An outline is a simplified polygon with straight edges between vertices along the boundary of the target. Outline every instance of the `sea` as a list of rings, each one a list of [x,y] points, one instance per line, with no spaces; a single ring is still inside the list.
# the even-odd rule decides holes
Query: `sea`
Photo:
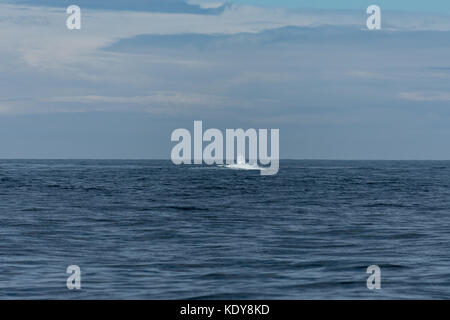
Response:
[[[278,175],[262,176],[259,171],[217,166],[175,165],[165,160],[0,160],[0,299],[320,299],[450,299],[450,161],[337,161],[281,160]],[[80,270],[80,289],[68,289],[68,266],[78,266]],[[380,289],[368,289],[368,266],[378,266]]]

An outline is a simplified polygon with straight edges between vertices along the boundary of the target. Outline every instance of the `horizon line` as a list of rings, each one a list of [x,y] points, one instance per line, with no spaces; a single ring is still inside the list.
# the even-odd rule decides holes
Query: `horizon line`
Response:
[[[106,158],[6,158],[0,157],[0,161],[22,161],[26,160],[31,161],[173,161],[169,158]],[[450,159],[347,159],[325,158],[280,158],[279,161],[443,161],[450,161]],[[226,160],[224,158],[224,163]]]

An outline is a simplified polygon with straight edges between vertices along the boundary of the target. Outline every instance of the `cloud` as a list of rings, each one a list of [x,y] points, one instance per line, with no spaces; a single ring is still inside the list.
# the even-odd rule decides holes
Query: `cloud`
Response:
[[[0,114],[7,114],[12,112],[12,107],[10,105],[0,102]]]
[[[446,102],[450,101],[450,93],[448,92],[403,92],[399,94],[401,98],[409,101],[420,102]]]
[[[220,15],[201,15],[189,13],[110,11],[88,9],[83,11],[82,31],[68,31],[65,26],[66,11],[41,7],[24,7],[5,5],[0,7],[0,34],[9,44],[0,50],[0,58],[9,62],[0,66],[0,79],[8,79],[8,84],[0,89],[2,96],[13,100],[25,94],[32,100],[15,101],[8,106],[20,113],[50,112],[129,111],[138,112],[197,113],[219,109],[232,110],[250,118],[253,110],[258,109],[262,117],[269,118],[278,112],[288,119],[292,114],[300,117],[307,110],[311,119],[323,119],[315,114],[330,108],[347,112],[361,104],[366,105],[365,98],[375,96],[373,104],[397,99],[400,92],[406,92],[419,81],[431,91],[438,76],[446,71],[429,69],[429,61],[444,65],[450,48],[446,41],[448,32],[394,30],[395,23],[401,28],[401,23],[393,20],[392,29],[374,33],[363,29],[365,16],[351,11],[340,12],[336,11],[294,10],[240,6],[228,6]],[[419,43],[422,48],[420,52],[415,49]],[[376,94],[383,87],[383,94]]]
[[[194,0],[188,0],[187,3],[193,5],[197,5],[201,8],[207,9],[218,8],[224,7],[226,4],[225,2],[215,1]]]
[[[89,105],[95,110],[117,110],[117,106],[121,109],[125,108],[129,111],[140,111],[154,113],[165,113],[163,112],[172,113],[175,111],[185,113],[189,113],[196,109],[210,109],[223,108],[231,105],[235,102],[229,97],[208,94],[190,93],[167,91],[160,91],[144,96],[70,96],[52,97],[43,101],[55,104],[63,103],[79,105]],[[96,109],[95,105],[100,105],[102,109]]]
[[[145,96],[119,96],[115,95],[101,96],[97,95],[79,96],[59,96],[25,99],[9,100],[7,105],[0,101],[0,114],[27,114],[71,112],[75,113],[86,112],[140,112],[158,114],[163,114],[175,116],[188,115],[194,112],[209,113],[213,113],[221,109],[233,109],[237,104],[241,108],[257,108],[258,105],[245,100],[240,101],[231,97],[209,94],[186,92],[164,91],[157,91]],[[34,107],[39,105],[39,109]]]
[[[211,6],[198,4],[193,2],[189,3],[182,0],[110,0],[106,1],[102,0],[77,0],[75,4],[83,8],[102,10],[136,11],[160,12],[171,13],[182,13],[205,14],[219,14],[226,8],[222,5]],[[5,0],[1,2],[22,5],[42,6],[47,7],[66,8],[75,3],[71,0]]]

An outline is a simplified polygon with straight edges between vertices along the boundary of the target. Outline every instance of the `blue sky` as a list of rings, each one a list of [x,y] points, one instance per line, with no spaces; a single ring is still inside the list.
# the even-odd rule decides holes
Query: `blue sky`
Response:
[[[357,10],[366,8],[370,5],[375,4],[386,10],[413,11],[425,12],[446,13],[450,13],[450,7],[447,0],[434,0],[430,1],[408,0],[345,0],[341,1],[331,0],[262,0],[234,0],[235,3],[255,5],[266,6],[274,6],[278,7],[283,6],[291,8],[304,8],[327,9],[350,10]]]
[[[450,159],[449,137],[450,105],[450,4],[439,1],[375,1],[382,9],[382,31],[366,31],[366,1],[236,1],[232,4],[219,1],[192,0],[187,3],[181,0],[127,1],[77,1],[82,9],[82,31],[70,31],[65,28],[65,6],[73,1],[0,1],[0,95],[0,158],[168,158],[171,150],[170,133],[177,128],[192,128],[194,120],[203,120],[204,128],[280,128],[281,158],[334,159]]]
[[[332,0],[234,0],[230,1],[206,0],[193,0],[192,3],[233,3],[246,5],[276,7],[299,8],[309,8],[331,10],[358,10],[367,8],[369,5],[376,4],[387,10],[412,11],[442,13],[450,13],[450,7],[447,0],[433,0],[429,1],[409,0],[344,0],[340,1]],[[84,7],[107,9],[146,10],[162,10],[172,12],[184,12],[182,11],[199,12],[191,6],[186,5],[184,1],[178,0],[111,0],[107,1],[101,0],[79,0],[75,1],[71,0],[9,0],[8,2],[18,4],[35,4],[53,6],[66,6],[72,4],[77,4]]]

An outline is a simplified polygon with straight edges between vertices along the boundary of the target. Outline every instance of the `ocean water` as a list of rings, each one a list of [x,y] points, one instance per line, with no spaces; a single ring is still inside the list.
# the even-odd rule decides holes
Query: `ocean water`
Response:
[[[2,160],[0,164],[0,299],[9,299],[333,299],[450,298],[450,162],[334,161],[282,161],[278,176],[261,176],[255,170],[234,170],[222,167],[175,166],[169,161],[40,161]],[[68,290],[66,286],[66,267],[77,264],[81,269],[81,290]],[[381,269],[381,290],[367,290],[368,265],[378,265]]]

